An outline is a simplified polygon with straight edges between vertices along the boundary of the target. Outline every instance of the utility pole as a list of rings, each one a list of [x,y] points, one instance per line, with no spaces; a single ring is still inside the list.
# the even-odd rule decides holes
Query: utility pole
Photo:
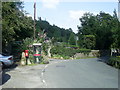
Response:
[[[75,38],[76,42],[76,46],[78,46],[77,40],[78,42],[78,36],[76,34]]]
[[[34,41],[36,39],[35,37],[36,27],[35,29],[36,23],[35,24],[36,17],[36,2],[34,2]]]
[[[120,0],[118,0],[118,19],[120,23]]]

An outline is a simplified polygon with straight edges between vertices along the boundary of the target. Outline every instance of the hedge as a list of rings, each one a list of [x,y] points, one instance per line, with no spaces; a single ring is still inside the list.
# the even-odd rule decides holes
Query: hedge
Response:
[[[109,60],[108,64],[110,64],[110,65],[120,69],[120,57],[111,57]]]
[[[52,48],[51,51],[52,56],[56,55],[60,55],[60,56],[64,57],[68,56],[66,57],[71,57],[75,55],[77,53],[82,53],[87,54],[91,52],[91,50],[89,49],[79,49],[69,48],[71,47],[67,48],[67,47],[56,46]]]

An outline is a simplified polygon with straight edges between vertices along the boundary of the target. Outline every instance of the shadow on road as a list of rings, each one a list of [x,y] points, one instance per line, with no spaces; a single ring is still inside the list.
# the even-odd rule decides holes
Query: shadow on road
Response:
[[[7,73],[3,70],[1,70],[0,73],[0,86],[6,83],[11,77],[9,74],[5,74]]]
[[[108,56],[104,56],[106,57],[99,57],[97,61],[106,63],[107,64],[110,57]]]
[[[4,72],[8,72],[13,70],[18,66],[15,62],[12,66],[8,67],[4,67],[3,70]]]
[[[2,74],[2,84],[1,82],[2,85],[6,83],[11,77],[10,75],[5,73],[4,71]]]
[[[9,74],[6,73],[8,72],[15,69],[18,65],[16,64],[11,65],[13,66],[8,67],[4,67],[1,72],[0,75],[0,85],[2,85],[9,81],[11,77]]]

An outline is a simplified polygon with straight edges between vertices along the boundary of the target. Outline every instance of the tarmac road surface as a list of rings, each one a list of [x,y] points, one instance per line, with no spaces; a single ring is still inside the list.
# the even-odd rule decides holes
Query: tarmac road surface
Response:
[[[44,84],[45,82],[47,88],[118,88],[118,69],[116,69],[100,61],[102,61],[102,60],[98,58],[92,58],[90,59],[71,60],[65,61],[59,63],[55,63],[48,65],[44,71],[43,76],[44,80]]]

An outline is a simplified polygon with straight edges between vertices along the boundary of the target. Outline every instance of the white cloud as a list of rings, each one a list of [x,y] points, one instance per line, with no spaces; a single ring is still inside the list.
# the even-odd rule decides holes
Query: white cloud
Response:
[[[84,11],[80,10],[76,11],[71,10],[70,12],[69,10],[69,14],[70,18],[74,19],[75,20],[79,20],[77,19],[81,18],[84,14],[85,13],[90,11]],[[98,13],[96,12],[91,12],[95,15]]]
[[[32,17],[33,16],[29,14],[25,15],[28,17]]]
[[[55,7],[59,4],[60,0],[42,0],[43,7],[48,8],[57,8]]]
[[[73,10],[69,11],[70,18],[74,19],[78,19],[83,16],[83,14],[87,11],[71,11]]]
[[[78,32],[77,29],[78,31],[77,25],[81,26],[79,25],[81,25],[81,21],[80,23],[79,18],[81,18],[84,14],[85,13],[90,11],[76,10],[78,11],[72,10],[70,10],[69,13],[69,23],[72,23],[71,26],[74,32],[77,33]],[[92,13],[95,15],[99,14],[96,12],[89,12]]]
[[[21,0],[19,1],[28,2],[42,2],[43,7],[46,8],[56,8],[58,4],[59,4],[61,0]]]
[[[118,2],[118,0],[59,0],[62,2]]]
[[[46,2],[52,2],[50,1],[54,2],[52,1],[57,2],[57,1],[62,2],[118,2],[118,0],[19,0],[21,1],[28,2],[32,2],[37,1],[35,2],[39,2],[43,1],[41,2],[46,1],[44,2],[48,1]],[[9,1],[7,0],[3,0],[3,2],[5,1]],[[11,1],[12,1],[13,0],[11,0]],[[16,0],[16,1],[17,1],[18,0]]]

